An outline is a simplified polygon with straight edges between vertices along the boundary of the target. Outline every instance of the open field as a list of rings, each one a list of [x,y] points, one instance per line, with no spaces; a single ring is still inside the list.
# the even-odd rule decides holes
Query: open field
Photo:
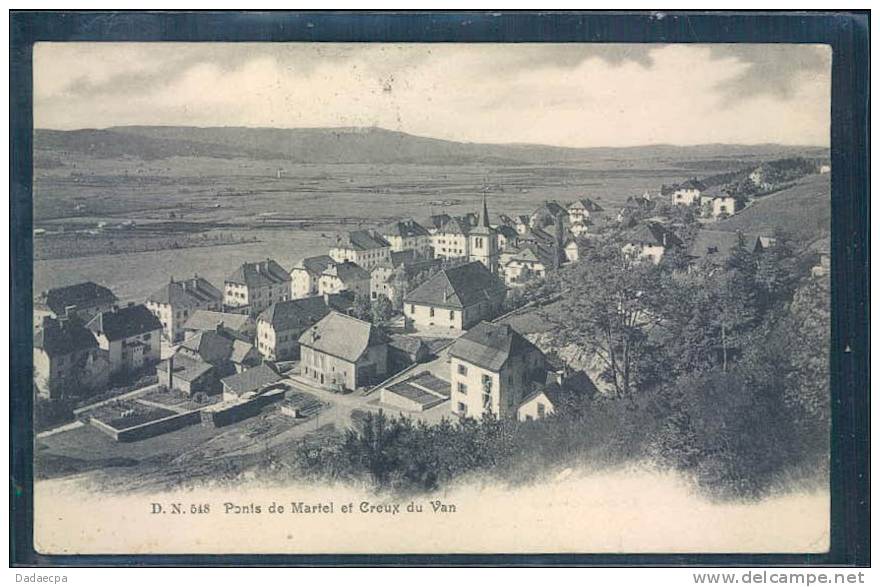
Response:
[[[240,263],[273,257],[287,269],[306,256],[325,253],[339,230],[376,225],[394,218],[423,218],[434,212],[461,213],[476,210],[485,193],[492,214],[528,213],[545,199],[569,200],[586,195],[612,209],[630,197],[694,175],[736,168],[755,159],[743,154],[697,158],[600,158],[584,161],[540,164],[490,165],[483,163],[451,165],[342,163],[338,164],[291,163],[282,159],[221,158],[182,156],[146,160],[128,156],[107,159],[74,152],[58,158],[60,164],[35,168],[34,195],[35,227],[56,234],[35,238],[34,292],[87,280],[107,285],[123,300],[140,301],[171,276],[181,277],[197,273],[217,285]],[[81,235],[101,223],[117,225],[130,220],[135,228],[96,235]],[[244,241],[234,246],[219,246]]]

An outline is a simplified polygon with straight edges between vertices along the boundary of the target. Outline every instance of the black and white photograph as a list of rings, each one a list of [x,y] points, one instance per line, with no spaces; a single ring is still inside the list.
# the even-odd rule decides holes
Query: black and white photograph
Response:
[[[32,222],[33,264],[33,535],[35,551],[48,555],[128,554],[826,553],[830,548],[832,416],[831,373],[832,49],[823,44],[701,43],[88,42],[37,42],[33,48]]]

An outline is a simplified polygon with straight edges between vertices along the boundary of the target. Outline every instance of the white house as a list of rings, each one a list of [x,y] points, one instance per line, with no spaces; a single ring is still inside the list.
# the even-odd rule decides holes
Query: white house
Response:
[[[159,361],[160,355],[162,325],[158,318],[143,305],[130,304],[126,307],[118,308],[98,314],[85,325],[95,335],[99,348],[107,352],[111,375],[120,373],[133,372]]]
[[[547,371],[545,357],[541,351],[510,326],[481,322],[455,341],[450,349],[451,412],[462,417],[480,418],[483,413],[489,412],[500,418],[516,418],[518,408],[535,383],[545,380]]]
[[[147,298],[145,305],[162,322],[164,338],[172,342],[178,342],[184,335],[184,325],[197,310],[223,311],[223,293],[204,278],[195,275],[192,279],[176,280],[172,277],[168,283]]]
[[[671,195],[671,201],[673,205],[689,205],[699,204],[700,198],[702,193],[706,188],[704,184],[698,180],[694,178],[672,187],[664,186],[661,190],[662,195]]]
[[[348,290],[354,294],[370,295],[370,273],[355,263],[346,261],[336,263],[325,270],[319,280],[319,295],[336,294]]]
[[[657,222],[645,222],[638,225],[623,237],[625,245],[621,248],[625,254],[641,259],[647,259],[657,265],[667,250],[671,248],[682,244],[681,240],[673,233]]]
[[[373,383],[385,377],[388,371],[388,337],[378,328],[372,324],[337,312],[331,312],[299,337],[301,359],[300,364],[301,374],[319,385],[332,388],[353,390],[367,384]]]
[[[295,299],[311,297],[319,294],[319,281],[321,276],[325,270],[336,263],[329,255],[321,255],[302,259],[296,266],[291,269],[291,298]]]
[[[604,209],[588,197],[583,199],[579,199],[569,205],[567,209],[568,210],[569,220],[571,225],[578,224],[584,224],[590,217],[594,213],[602,211]]]
[[[286,271],[275,261],[271,259],[263,261],[243,264],[225,280],[224,299],[225,306],[233,308],[247,306],[250,314],[254,316],[275,302],[289,299],[291,292],[291,281],[290,274]]]
[[[431,236],[434,257],[444,259],[457,259],[468,258],[470,253],[469,242],[469,235],[471,228],[470,224],[465,218],[457,217],[452,217],[447,221],[436,229]]]
[[[431,257],[431,236],[427,229],[413,219],[407,219],[387,224],[379,229],[380,234],[391,246],[391,252],[398,252],[411,250],[421,257]]]
[[[348,262],[353,263],[368,271],[377,265],[388,261],[392,249],[391,244],[376,231],[377,230],[359,230],[350,232],[343,236],[338,236],[336,245],[330,249],[330,257],[338,263]]]
[[[404,316],[418,326],[436,326],[454,329],[465,329],[482,320],[496,316],[500,310],[506,296],[506,285],[480,262],[475,261],[438,272],[418,287],[404,296]]]

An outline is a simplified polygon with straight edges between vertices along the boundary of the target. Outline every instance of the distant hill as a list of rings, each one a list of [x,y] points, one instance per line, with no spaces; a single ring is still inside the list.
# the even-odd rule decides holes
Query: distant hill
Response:
[[[133,157],[148,160],[179,156],[222,158],[245,157],[259,159],[279,159],[294,163],[336,164],[350,163],[451,165],[473,163],[504,165],[589,162],[599,159],[684,161],[713,159],[758,161],[791,156],[826,157],[829,150],[819,147],[793,147],[777,145],[709,145],[687,146],[658,145],[621,148],[567,148],[541,145],[464,143],[423,137],[377,128],[319,128],[297,129],[227,127],[122,126],[103,129],[64,131],[36,129],[34,135],[35,150],[45,158],[61,153],[76,154],[97,158]]]
[[[790,187],[758,199],[752,205],[733,216],[713,225],[713,229],[729,231],[770,235],[776,230],[785,231],[801,242],[807,244],[830,234],[831,203],[830,190],[830,174],[808,175]]]

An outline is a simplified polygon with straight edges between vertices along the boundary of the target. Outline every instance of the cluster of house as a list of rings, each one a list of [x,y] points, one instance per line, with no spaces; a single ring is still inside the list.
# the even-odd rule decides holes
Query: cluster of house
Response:
[[[698,179],[693,178],[684,182],[670,186],[665,185],[661,187],[661,196],[670,197],[672,205],[685,206],[695,206],[699,208],[703,216],[717,219],[733,215],[737,210],[737,200],[724,188],[720,186],[708,187]]]
[[[432,215],[427,221],[401,220],[376,229],[358,230],[339,236],[327,254],[304,259],[289,271],[272,259],[242,264],[225,279],[221,289],[198,275],[181,280],[172,278],[142,303],[122,305],[108,288],[89,282],[48,290],[35,302],[34,381],[39,392],[52,399],[102,390],[111,382],[155,366],[161,384],[191,396],[200,393],[235,397],[281,380],[275,363],[299,359],[301,376],[322,387],[352,390],[379,382],[403,368],[425,358],[426,344],[417,337],[388,335],[382,328],[352,316],[356,295],[388,299],[414,329],[438,329],[458,337],[450,350],[452,372],[447,384],[426,380],[401,382],[388,392],[391,403],[408,402],[407,391],[426,400],[449,398],[453,414],[474,414],[489,409],[500,416],[539,417],[553,407],[553,396],[567,385],[564,375],[548,369],[544,355],[515,331],[489,322],[500,314],[509,288],[543,277],[563,264],[580,260],[585,242],[608,217],[600,204],[585,198],[566,205],[553,201],[543,202],[532,214],[510,217],[503,214],[492,224],[484,197],[479,213],[460,216]],[[655,262],[682,241],[662,222],[647,221],[626,231],[624,250]],[[681,184],[672,198],[700,197],[699,186]],[[173,352],[163,360],[160,351],[163,337]],[[758,238],[754,247],[769,245]]]

